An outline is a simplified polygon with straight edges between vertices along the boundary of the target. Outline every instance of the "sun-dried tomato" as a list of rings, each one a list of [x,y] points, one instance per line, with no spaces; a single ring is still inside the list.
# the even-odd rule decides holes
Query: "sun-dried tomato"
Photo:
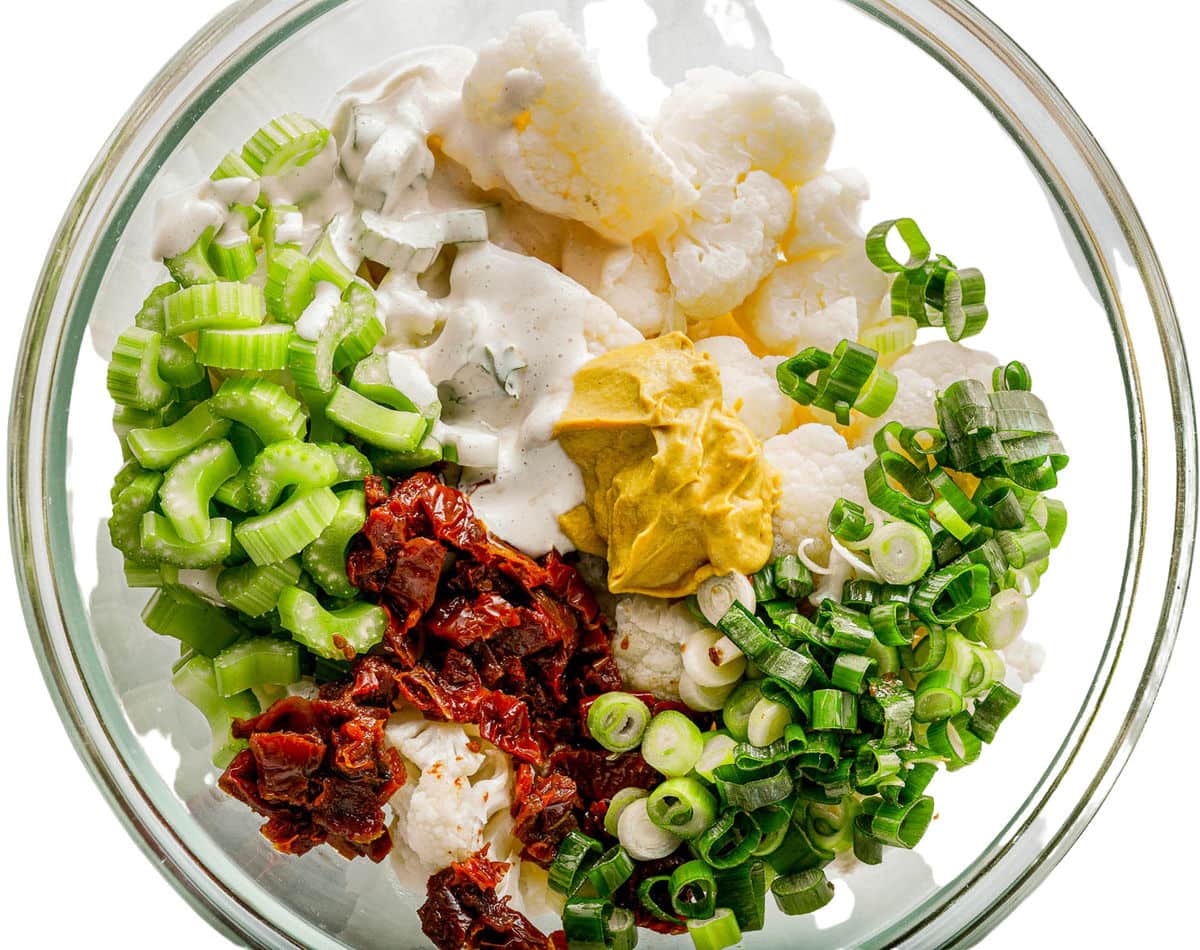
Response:
[[[585,807],[578,794],[575,782],[567,775],[553,771],[550,775],[533,777],[526,793],[514,801],[514,836],[526,845],[522,856],[548,868],[553,860],[559,845],[568,834],[579,827],[579,814]]]
[[[556,945],[522,914],[509,908],[509,897],[499,898],[494,891],[509,868],[508,864],[487,860],[485,850],[434,875],[427,882],[427,901],[418,909],[423,931],[439,950],[541,950],[552,950]]]
[[[218,781],[222,789],[268,819],[261,831],[278,850],[300,855],[325,842],[350,857],[362,854],[381,861],[391,847],[382,807],[407,777],[399,755],[385,743],[383,733],[387,710],[356,705],[350,701],[289,697],[279,701],[259,717],[234,723],[233,735],[248,739],[248,748],[239,753]]]

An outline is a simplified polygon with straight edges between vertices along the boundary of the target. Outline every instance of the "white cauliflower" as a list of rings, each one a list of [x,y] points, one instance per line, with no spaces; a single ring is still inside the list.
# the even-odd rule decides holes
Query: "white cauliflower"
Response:
[[[935,395],[957,381],[967,378],[977,379],[990,389],[992,372],[999,362],[992,355],[948,340],[941,340],[917,346],[897,359],[892,367],[898,383],[897,394],[889,409],[878,419],[864,420],[855,430],[855,441],[860,444],[868,443],[873,435],[889,421],[896,420],[906,426],[916,428],[936,425]]]
[[[719,367],[725,405],[737,414],[757,439],[764,440],[776,435],[792,417],[796,404],[780,391],[774,371],[782,358],[776,357],[758,358],[740,337],[711,337],[698,342],[695,349],[713,359]]]
[[[598,71],[573,33],[552,12],[539,12],[519,16],[508,36],[484,47],[463,86],[463,118],[444,131],[444,152],[467,167],[478,186],[506,190],[539,210],[580,221],[614,241],[630,241],[694,200],[692,189],[639,121],[602,82]]]
[[[675,297],[665,262],[654,241],[642,237],[631,244],[614,244],[603,239],[590,229],[577,226],[570,229],[562,246],[561,263],[563,272],[609,304],[617,314],[647,337],[686,328],[686,319]]]
[[[405,709],[393,715],[386,728],[387,739],[419,776],[400,789],[390,802],[396,817],[397,837],[430,873],[467,858],[483,846],[485,828],[496,813],[507,810],[512,801],[512,774],[507,756],[489,746],[486,752],[472,750],[482,747],[481,740],[461,724],[425,721],[415,709]]]
[[[816,176],[825,163],[832,141],[834,124],[816,92],[784,76],[761,72],[746,78],[712,66],[690,71],[664,103],[656,128],[657,140],[699,192],[699,201],[672,232],[661,234],[659,241],[680,304],[693,320],[711,320],[740,305],[777,263],[779,247],[794,214],[790,189]]]
[[[887,278],[868,260],[862,242],[854,242],[830,257],[811,256],[783,264],[776,268],[739,311],[747,326],[771,352],[789,355],[807,346],[819,346],[828,350],[842,338],[856,339],[860,328],[875,318],[889,290]]]
[[[785,249],[789,259],[794,260],[815,253],[833,252],[840,247],[863,239],[864,233],[859,222],[862,203],[870,197],[869,184],[861,172],[855,169],[841,169],[827,172],[797,188],[795,196],[795,214],[791,231]]]
[[[838,497],[845,497],[866,507],[868,503],[863,473],[874,454],[866,447],[850,448],[837,430],[823,424],[811,423],[799,427],[787,434],[775,436],[764,443],[765,457],[781,476],[781,492],[778,505],[773,516],[775,555],[795,553],[804,539],[813,538],[818,541],[808,549],[814,556],[828,549],[827,517]]]
[[[618,599],[616,609],[617,631],[613,639],[613,654],[625,684],[630,689],[649,692],[666,699],[679,700],[678,682],[683,671],[681,648],[685,640],[703,626],[691,615],[685,604],[641,595],[630,595]]]

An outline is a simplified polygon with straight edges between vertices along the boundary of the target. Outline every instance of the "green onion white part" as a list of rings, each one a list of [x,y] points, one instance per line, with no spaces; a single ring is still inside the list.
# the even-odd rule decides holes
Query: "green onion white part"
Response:
[[[756,608],[756,603],[752,582],[745,576],[738,573],[708,577],[697,587],[696,598],[700,611],[709,623],[716,626],[735,601],[740,602],[752,613]]]

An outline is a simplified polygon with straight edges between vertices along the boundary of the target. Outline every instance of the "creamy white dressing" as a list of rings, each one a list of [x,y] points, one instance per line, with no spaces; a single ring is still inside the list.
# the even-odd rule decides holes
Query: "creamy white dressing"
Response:
[[[294,329],[297,336],[308,341],[317,341],[325,325],[332,316],[341,299],[341,294],[337,286],[327,282],[319,282],[315,288],[314,299],[306,308],[296,322]]]
[[[423,410],[438,401],[438,392],[418,358],[411,353],[400,351],[387,353],[387,370],[392,385],[406,395],[418,408]]]
[[[253,204],[259,196],[259,182],[244,178],[232,178],[216,181],[207,179],[188,189],[166,196],[157,203],[155,217],[155,232],[152,247],[153,256],[164,259],[175,257],[189,250],[204,233],[211,228],[219,232],[230,218],[229,209],[230,204]]]

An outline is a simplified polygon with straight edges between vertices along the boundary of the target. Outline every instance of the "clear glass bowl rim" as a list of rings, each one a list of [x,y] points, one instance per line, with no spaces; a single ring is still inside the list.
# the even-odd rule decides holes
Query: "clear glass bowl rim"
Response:
[[[1011,39],[971,4],[957,0],[845,0],[910,39],[954,74],[1011,133],[1058,202],[1118,314],[1121,300],[1143,293],[1161,352],[1142,347],[1143,371],[1164,371],[1169,386],[1175,445],[1155,444],[1153,457],[1172,471],[1156,482],[1174,485],[1174,525],[1154,541],[1171,549],[1166,567],[1146,576],[1147,445],[1138,363],[1131,358],[1128,325],[1114,326],[1129,376],[1134,434],[1135,500],[1125,587],[1106,654],[1076,726],[1020,813],[1012,818],[993,855],[984,857],[877,940],[887,946],[947,946],[973,943],[993,927],[1050,872],[1086,827],[1121,770],[1150,712],[1176,636],[1191,569],[1197,495],[1195,415],[1186,355],[1170,294],[1149,238],[1125,188],[1093,136],[1051,81]],[[9,437],[10,524],[14,558],[28,628],[45,680],[81,758],[132,837],[194,908],[230,938],[256,946],[335,945],[280,907],[267,914],[230,889],[169,825],[125,761],[98,708],[78,658],[54,569],[55,525],[66,525],[51,490],[66,447],[47,435],[80,346],[96,246],[120,221],[122,202],[144,174],[153,174],[155,159],[173,146],[188,116],[195,116],[261,56],[343,0],[244,0],[219,14],[164,67],[130,109],[93,164],[64,216],[35,291],[15,374]],[[1097,214],[1111,215],[1142,283],[1116,294],[1090,223]],[[1015,855],[1014,841],[1065,784],[1072,795],[1066,819],[1032,860]],[[1022,111],[1010,107],[991,82],[998,73],[1016,83],[1053,125],[1040,131],[1080,164],[1063,173],[1030,130],[1028,102]],[[1147,598],[1161,589],[1150,623],[1130,624],[1135,597]],[[1100,706],[1118,696],[1129,704],[1117,721],[1095,728]],[[1084,184],[1103,195],[1103,207],[1084,209],[1075,194]],[[956,36],[960,46],[945,43],[942,32]]]

